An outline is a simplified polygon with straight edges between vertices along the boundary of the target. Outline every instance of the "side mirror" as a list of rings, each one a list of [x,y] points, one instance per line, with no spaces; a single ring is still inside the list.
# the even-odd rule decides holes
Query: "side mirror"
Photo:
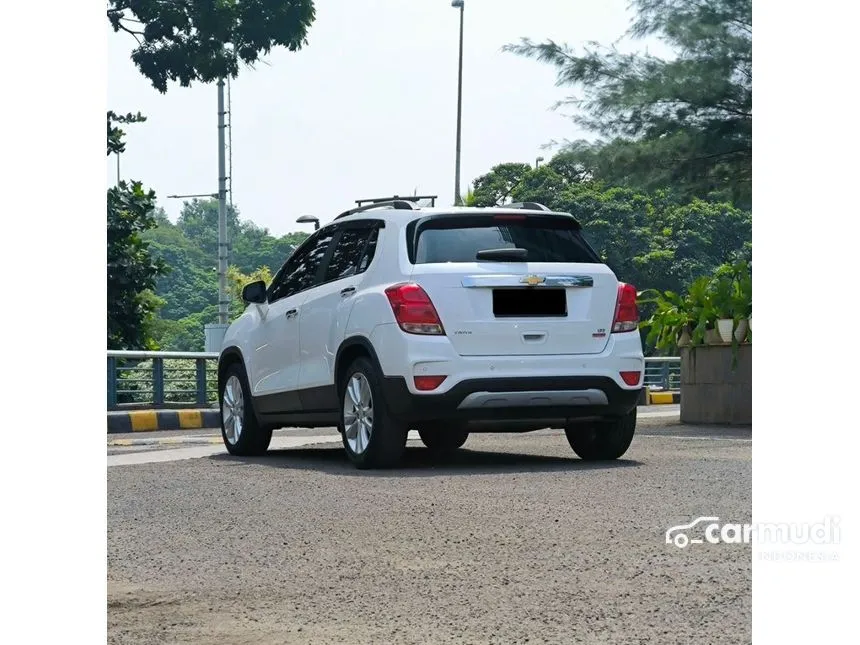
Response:
[[[265,303],[267,299],[266,294],[266,286],[262,279],[245,285],[242,292],[242,298],[247,303],[253,303],[260,304]]]

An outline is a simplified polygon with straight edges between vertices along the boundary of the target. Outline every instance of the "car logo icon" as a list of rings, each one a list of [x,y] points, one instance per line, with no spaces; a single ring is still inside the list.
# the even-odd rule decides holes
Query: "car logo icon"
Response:
[[[545,282],[546,278],[542,276],[534,275],[529,275],[521,278],[520,282],[525,284],[529,286],[536,286]]]
[[[671,527],[666,531],[665,538],[666,544],[673,544],[677,547],[682,549],[692,543],[697,544],[703,543],[702,538],[691,538],[685,533],[688,529],[692,529],[698,525],[707,522],[715,522],[719,521],[719,517],[699,517],[689,524],[679,525]]]

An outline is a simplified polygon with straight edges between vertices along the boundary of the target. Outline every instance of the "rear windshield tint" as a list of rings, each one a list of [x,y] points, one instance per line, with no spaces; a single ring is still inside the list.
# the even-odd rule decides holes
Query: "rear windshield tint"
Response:
[[[526,249],[528,262],[573,263],[601,263],[599,257],[584,238],[576,221],[558,216],[532,216],[519,220],[504,220],[491,216],[452,217],[448,216],[417,223],[417,228],[411,225],[407,230],[407,239],[411,239],[409,258],[414,264],[457,262],[475,262],[478,251],[507,248]]]

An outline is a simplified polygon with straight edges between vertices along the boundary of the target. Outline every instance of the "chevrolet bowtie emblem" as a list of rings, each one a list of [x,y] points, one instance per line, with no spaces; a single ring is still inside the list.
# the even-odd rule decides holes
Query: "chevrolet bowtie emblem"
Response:
[[[546,278],[542,276],[534,275],[529,275],[521,278],[520,282],[525,284],[529,286],[535,286],[539,284],[543,284],[545,282]]]

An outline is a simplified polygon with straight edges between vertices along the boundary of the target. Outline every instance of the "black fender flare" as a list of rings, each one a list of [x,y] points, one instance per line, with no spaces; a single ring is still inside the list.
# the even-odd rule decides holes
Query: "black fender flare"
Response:
[[[247,376],[247,370],[241,350],[236,346],[229,346],[222,351],[218,359],[217,380],[218,392],[220,393],[223,383],[223,376],[226,365],[237,362],[241,365]]]
[[[343,340],[336,353],[335,360],[334,382],[335,388],[339,388],[341,373],[347,366],[342,364],[342,356],[349,350],[360,347],[367,353],[377,369],[380,375],[384,376],[376,351],[368,338],[361,335],[356,335]]]

